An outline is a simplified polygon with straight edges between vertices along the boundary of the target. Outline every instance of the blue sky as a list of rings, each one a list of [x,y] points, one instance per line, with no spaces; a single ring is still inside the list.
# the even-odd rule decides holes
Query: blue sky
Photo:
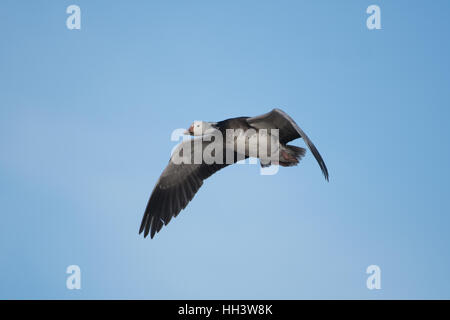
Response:
[[[3,207],[0,228],[0,298],[124,299],[212,299],[216,298],[257,299],[349,298],[364,299],[450,298],[449,209],[450,130],[448,126],[450,98],[449,1],[361,1],[54,1],[2,1],[0,5],[0,199]],[[278,106],[295,119],[319,148],[331,175],[327,184],[310,152],[296,168],[282,168],[276,176],[260,176],[258,166],[232,166],[209,178],[189,206],[152,240],[138,236],[138,228],[149,194],[167,162],[174,143],[169,140],[173,129],[186,127],[194,120],[216,121],[237,116],[255,116]],[[382,268],[381,290],[367,290],[365,269],[374,263]],[[81,266],[82,290],[66,289],[66,267],[73,264]],[[382,30],[368,30],[366,8],[373,3],[381,6]],[[73,3],[81,7],[81,30],[66,29],[66,8]]]

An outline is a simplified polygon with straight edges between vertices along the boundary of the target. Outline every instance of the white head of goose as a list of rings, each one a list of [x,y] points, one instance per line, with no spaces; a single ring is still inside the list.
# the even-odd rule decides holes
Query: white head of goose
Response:
[[[187,206],[202,185],[203,181],[219,170],[242,159],[255,156],[248,146],[248,138],[245,149],[236,148],[236,143],[222,143],[222,152],[216,153],[220,160],[212,162],[205,159],[198,161],[185,161],[180,163],[174,160],[174,156],[188,144],[192,145],[200,139],[200,145],[203,150],[210,144],[209,140],[204,142],[201,138],[187,139],[178,146],[156,184],[149,199],[141,224],[139,233],[144,232],[144,238],[150,233],[151,239],[165,225],[183,209]],[[268,113],[254,117],[238,117],[216,122],[194,121],[185,134],[196,136],[205,136],[214,131],[224,136],[223,141],[227,140],[229,132],[239,132],[244,135],[250,132],[259,134],[259,139],[255,140],[257,145],[262,145],[261,134],[264,133],[267,139],[264,146],[276,139],[277,145],[276,149],[277,153],[277,160],[263,158],[260,153],[256,154],[263,167],[275,164],[285,167],[295,166],[305,154],[306,149],[286,144],[298,138],[302,138],[316,159],[326,180],[328,181],[328,170],[319,152],[310,139],[288,114],[279,109],[274,109]],[[187,155],[189,159],[194,159],[195,148],[187,148],[191,154]],[[231,153],[231,158],[226,156]]]
[[[218,123],[214,123],[203,121],[194,121],[189,128],[185,132],[185,134],[195,136],[202,136],[207,133],[208,130],[215,129],[217,124]]]

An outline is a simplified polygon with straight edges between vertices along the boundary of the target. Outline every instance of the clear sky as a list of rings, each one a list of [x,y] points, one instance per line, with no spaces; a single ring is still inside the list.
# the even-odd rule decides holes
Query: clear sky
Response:
[[[450,210],[449,199],[450,127],[449,1],[128,1],[2,1],[0,5],[0,197],[1,208],[0,239],[0,298],[119,298],[136,299],[259,298],[269,299],[336,298],[376,299],[381,298],[450,298]],[[281,169],[275,176],[261,176],[257,165],[229,167],[209,178],[189,206],[152,240],[137,235],[146,202],[175,145],[169,138],[175,128],[185,128],[194,120],[219,121],[230,117],[259,115],[279,106],[293,117],[318,147],[330,171],[330,183],[325,182],[317,164],[309,151],[298,167]],[[81,30],[66,29],[66,8],[73,3],[81,7]],[[81,267],[81,290],[66,289],[66,267],[75,264]],[[381,290],[366,289],[366,267],[375,264],[381,268]],[[380,5],[382,30],[368,30],[366,8],[372,4]]]

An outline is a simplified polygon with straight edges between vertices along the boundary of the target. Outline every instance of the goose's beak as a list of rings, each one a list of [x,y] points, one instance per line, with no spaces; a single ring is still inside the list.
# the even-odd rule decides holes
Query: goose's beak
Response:
[[[190,129],[188,129],[183,133],[186,135],[193,135],[193,125],[192,125],[188,128]]]

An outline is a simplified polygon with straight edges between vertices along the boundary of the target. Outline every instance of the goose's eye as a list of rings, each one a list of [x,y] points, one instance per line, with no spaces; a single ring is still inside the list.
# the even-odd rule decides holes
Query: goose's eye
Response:
[[[198,128],[200,125],[197,125]]]

